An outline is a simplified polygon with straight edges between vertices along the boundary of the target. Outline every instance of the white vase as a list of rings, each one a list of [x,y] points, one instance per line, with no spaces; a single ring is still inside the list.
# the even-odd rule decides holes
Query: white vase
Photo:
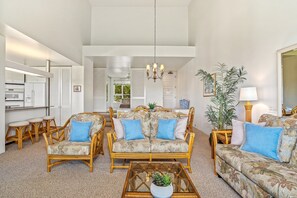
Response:
[[[170,198],[172,196],[173,192],[173,187],[171,183],[169,186],[165,187],[156,186],[153,182],[151,185],[150,191],[151,189],[151,194],[152,194],[154,198]]]

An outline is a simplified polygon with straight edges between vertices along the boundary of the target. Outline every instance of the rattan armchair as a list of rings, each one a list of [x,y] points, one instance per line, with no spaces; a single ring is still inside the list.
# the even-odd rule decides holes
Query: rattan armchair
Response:
[[[93,160],[101,154],[104,155],[103,146],[104,130],[106,122],[103,116],[96,113],[81,113],[71,116],[66,122],[63,127],[57,129],[51,130],[48,137],[45,133],[43,135],[45,140],[47,152],[47,171],[50,172],[52,167],[68,161],[79,160],[89,166],[89,171],[92,172],[93,170]],[[84,122],[89,121],[93,122],[90,133],[91,137],[91,142],[72,142],[68,141],[68,135],[70,127],[71,120],[84,121]]]

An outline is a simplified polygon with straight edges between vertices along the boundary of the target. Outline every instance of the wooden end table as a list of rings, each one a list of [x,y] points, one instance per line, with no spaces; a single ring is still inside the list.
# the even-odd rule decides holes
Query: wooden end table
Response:
[[[189,176],[183,167],[182,163],[176,162],[142,162],[132,161],[129,167],[124,185],[122,194],[122,198],[151,198],[152,196],[150,192],[150,186],[152,182],[152,177],[153,173],[158,172],[163,173],[167,173],[171,176],[173,185],[173,193],[172,198],[201,198],[193,183]]]

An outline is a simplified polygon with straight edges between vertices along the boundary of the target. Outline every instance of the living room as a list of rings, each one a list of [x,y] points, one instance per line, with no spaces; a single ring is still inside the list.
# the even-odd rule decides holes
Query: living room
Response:
[[[74,197],[120,197],[123,193],[130,162],[140,161],[146,163],[167,163],[180,162],[191,186],[191,192],[202,197],[287,197],[296,195],[297,183],[295,178],[297,171],[294,167],[296,135],[294,121],[296,92],[293,85],[296,79],[294,66],[297,46],[296,1],[292,0],[235,1],[167,0],[75,0],[49,1],[27,0],[23,1],[11,0],[0,0],[0,118],[0,174],[2,179],[0,189],[3,197],[39,197],[43,196]],[[246,121],[256,124],[260,121],[267,123],[263,129],[283,127],[285,139],[279,138],[281,151],[277,159],[264,155],[266,161],[285,166],[276,172],[282,178],[289,178],[285,182],[288,188],[277,182],[271,187],[266,187],[262,177],[256,178],[243,171],[258,169],[247,161],[239,169],[237,159],[229,159],[233,152],[241,155],[243,147],[228,147],[235,129],[228,118],[223,128],[216,126],[209,116],[209,108],[220,93],[220,75],[217,68],[222,64],[226,64],[226,71],[234,67],[238,72],[243,65],[245,73],[240,83],[233,87],[234,107],[230,108],[237,121]],[[67,163],[54,164],[55,158],[50,162],[47,147],[51,145],[50,136],[55,141],[62,137],[62,132],[57,136],[51,133],[63,127],[72,116],[85,112],[92,112],[98,116],[100,129],[96,136],[92,152],[88,147],[89,158],[80,158],[83,162],[64,157]],[[153,148],[152,134],[158,131],[156,122],[165,119],[180,121],[187,116],[187,132],[182,134],[187,145],[176,143],[167,147],[162,144]],[[123,147],[125,138],[117,140],[116,122],[125,123],[121,120],[141,120],[144,139],[135,145]],[[245,90],[241,88],[251,88],[256,91],[257,96],[245,100],[239,96]],[[236,177],[245,178],[236,183],[220,169],[223,168],[230,171],[234,169]],[[210,76],[216,76],[214,86],[205,84]],[[132,148],[144,150],[127,154],[123,149]],[[24,130],[25,140],[17,136],[17,130]],[[169,153],[153,152],[154,149],[169,149]],[[177,193],[177,184],[173,183],[174,193]],[[7,131],[15,135],[7,139]],[[286,156],[282,156],[283,149],[288,149]],[[233,132],[218,132],[233,128]],[[146,174],[149,186],[151,174]],[[209,74],[203,78],[201,70]],[[88,118],[77,116],[80,121]],[[24,128],[23,123],[32,120]],[[283,142],[289,140],[286,148]],[[150,130],[146,132],[145,123]],[[213,147],[219,148],[217,154]],[[196,111],[189,111],[192,106]],[[216,144],[216,140],[224,144]]]

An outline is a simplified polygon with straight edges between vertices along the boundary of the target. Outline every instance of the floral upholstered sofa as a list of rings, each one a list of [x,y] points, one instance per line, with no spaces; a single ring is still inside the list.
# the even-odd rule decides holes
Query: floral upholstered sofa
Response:
[[[297,130],[297,119],[293,117],[281,117],[281,118],[271,115],[265,114],[260,117],[259,122],[266,122],[266,126],[283,127],[283,132],[280,143],[279,152],[280,162],[262,156],[258,154],[245,152],[239,149],[239,146],[224,144],[218,144],[216,147],[215,168],[217,173],[243,197],[297,197],[297,150],[296,146]]]
[[[186,130],[184,140],[180,139],[170,140],[157,139],[156,136],[158,129],[158,119],[177,119],[181,117],[178,113],[170,112],[153,112],[139,111],[137,112],[128,112],[118,115],[118,118],[127,119],[137,119],[141,120],[142,126],[142,132],[146,139],[136,140],[132,140],[128,141],[124,139],[117,139],[116,133],[113,128],[107,135],[109,151],[111,160],[110,169],[112,173],[114,168],[126,168],[130,167],[124,164],[126,159],[135,160],[142,159],[151,161],[154,159],[162,160],[171,159],[187,159],[187,165],[185,166],[191,173],[191,164],[190,164],[194,140],[195,134],[191,131]],[[115,165],[114,161],[117,159],[125,160],[123,165]]]

